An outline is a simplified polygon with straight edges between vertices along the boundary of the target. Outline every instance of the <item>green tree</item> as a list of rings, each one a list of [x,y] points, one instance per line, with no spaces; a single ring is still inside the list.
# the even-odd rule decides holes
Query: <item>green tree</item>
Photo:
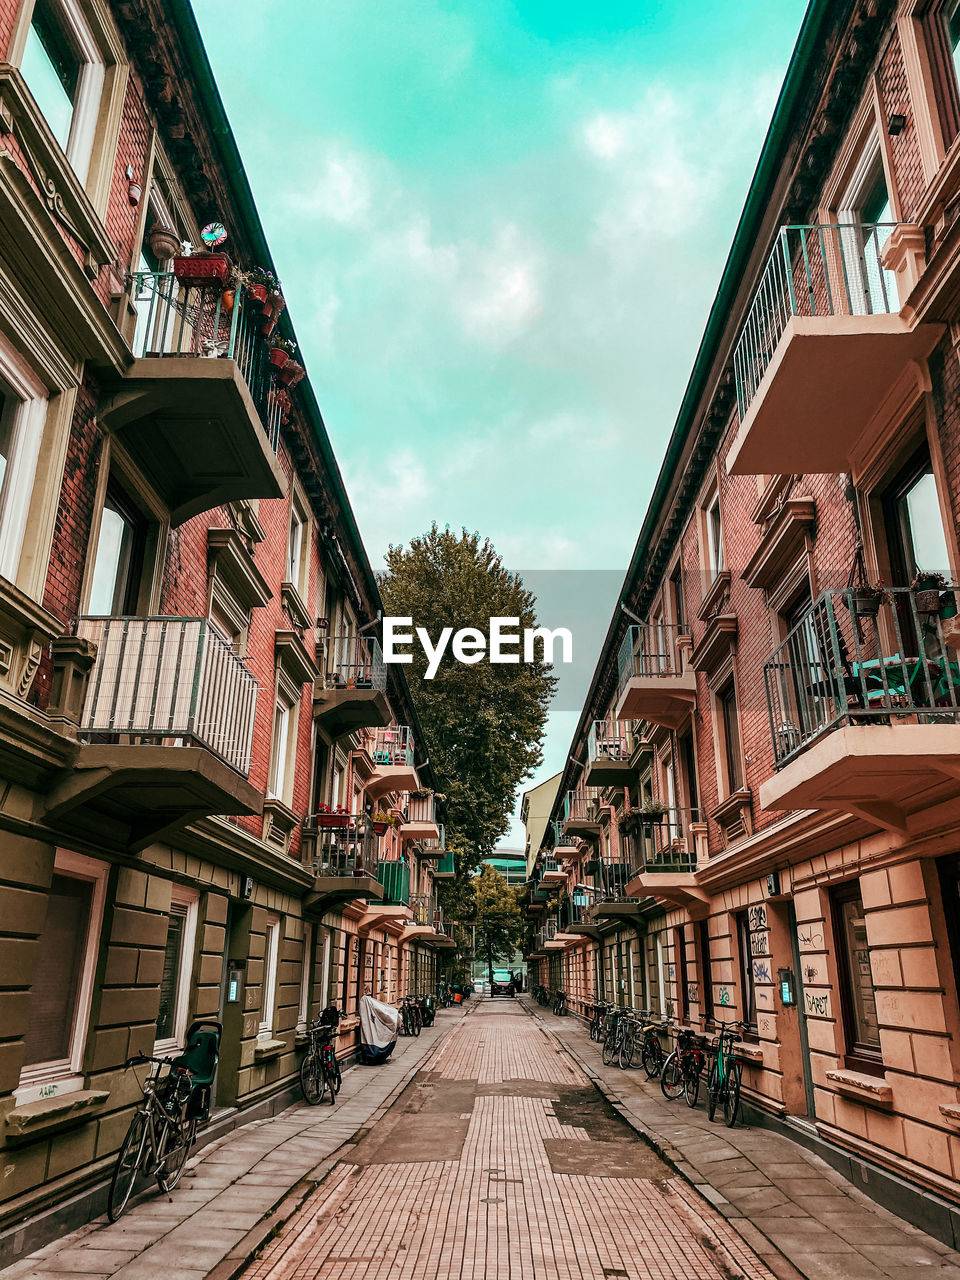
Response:
[[[487,655],[476,665],[461,664],[447,650],[432,681],[424,678],[428,662],[419,643],[412,646],[412,663],[404,668],[424,731],[438,790],[446,796],[447,845],[455,850],[460,892],[465,891],[469,875],[506,831],[517,787],[542,762],[542,737],[549,703],[556,683],[538,648],[538,661],[513,665],[491,664]],[[536,626],[535,599],[516,575],[507,570],[490,542],[473,533],[440,530],[435,523],[426,535],[412,539],[408,547],[391,546],[386,556],[387,570],[380,583],[385,612],[395,616],[409,616],[436,641],[443,627],[475,627],[487,635],[490,617],[518,617],[520,629]],[[445,910],[449,911],[450,891],[444,890]]]
[[[522,919],[519,906],[517,889],[509,885],[504,877],[491,865],[485,863],[480,874],[473,881],[475,904],[476,955],[486,961],[489,979],[492,984],[494,969],[497,961],[509,961],[519,947],[522,931]]]

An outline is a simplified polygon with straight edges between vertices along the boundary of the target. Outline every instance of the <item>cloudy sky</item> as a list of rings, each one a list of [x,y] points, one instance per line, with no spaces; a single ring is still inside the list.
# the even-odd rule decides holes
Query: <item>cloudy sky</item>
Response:
[[[623,571],[627,565],[802,17],[800,0],[312,0],[193,1],[262,216],[312,379],[375,569],[386,547],[422,532],[432,521],[489,535],[509,566],[522,571]],[[568,706],[552,717],[542,778],[561,766],[577,717]],[[589,675],[610,606],[582,642],[595,648],[584,668]],[[590,599],[616,591],[617,573],[606,572]]]

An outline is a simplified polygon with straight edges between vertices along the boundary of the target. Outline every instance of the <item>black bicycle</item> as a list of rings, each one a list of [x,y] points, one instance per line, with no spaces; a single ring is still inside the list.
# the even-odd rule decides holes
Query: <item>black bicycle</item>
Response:
[[[400,1033],[408,1036],[419,1036],[423,1025],[421,1013],[416,1001],[411,996],[404,996],[400,1005]]]
[[[319,1105],[328,1094],[330,1103],[334,1105],[342,1083],[342,1072],[336,1056],[335,1041],[340,1015],[335,1006],[329,1006],[307,1027],[308,1047],[300,1066],[300,1084],[305,1101],[311,1105]]]
[[[597,1002],[592,1007],[592,1011],[589,1032],[592,1041],[601,1042],[605,1035],[605,1020],[607,1015],[613,1007],[609,1002]]]
[[[699,1096],[700,1082],[707,1063],[707,1040],[690,1029],[678,1028],[676,1046],[664,1063],[660,1076],[661,1091],[666,1099],[673,1100],[683,1094],[688,1107],[695,1107]]]
[[[549,991],[542,985],[537,985],[534,989],[534,994],[537,1001],[538,1005],[545,1007],[550,1003]]]
[[[558,990],[555,994],[553,1005],[553,1013],[557,1016],[566,1016],[567,1012],[567,997],[566,992],[562,990]]]
[[[146,1063],[152,1064],[152,1072],[140,1084],[144,1100],[133,1117],[117,1156],[108,1193],[107,1217],[114,1223],[123,1214],[140,1179],[153,1177],[163,1192],[173,1191],[181,1179],[189,1153],[195,1141],[198,1124],[209,1117],[211,1088],[216,1071],[222,1025],[215,1021],[197,1021],[189,1028],[185,1052],[174,1057],[137,1054],[126,1060],[126,1068]]]

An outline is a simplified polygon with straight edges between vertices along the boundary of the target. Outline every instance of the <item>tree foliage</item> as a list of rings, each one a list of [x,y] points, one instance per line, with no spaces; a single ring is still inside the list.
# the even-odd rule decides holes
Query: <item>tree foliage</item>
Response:
[[[439,789],[446,797],[447,844],[457,852],[459,894],[467,892],[468,876],[506,831],[518,785],[542,762],[541,742],[549,704],[556,682],[538,649],[537,662],[506,665],[491,664],[487,655],[475,665],[461,664],[447,650],[432,681],[424,678],[428,662],[419,643],[412,646],[412,663],[404,668],[421,722]],[[391,546],[386,556],[387,570],[380,583],[385,612],[394,616],[411,616],[414,626],[424,627],[435,643],[443,627],[474,627],[488,635],[490,617],[518,617],[519,629],[536,627],[535,598],[502,562],[489,540],[464,530],[458,535],[434,526],[407,546]],[[448,914],[456,915],[449,902],[458,890],[452,885],[444,895]]]
[[[491,983],[496,962],[510,960],[519,946],[522,930],[522,921],[516,888],[510,886],[502,875],[491,865],[485,863],[480,874],[473,880],[475,903],[476,957],[485,959]]]

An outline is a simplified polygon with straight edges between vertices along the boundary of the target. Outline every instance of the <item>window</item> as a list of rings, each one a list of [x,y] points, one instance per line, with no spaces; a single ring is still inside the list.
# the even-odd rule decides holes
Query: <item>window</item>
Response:
[[[716,493],[705,511],[705,523],[708,579],[711,583],[725,567],[722,532],[722,523],[719,493]]]
[[[148,521],[115,480],[111,476],[101,515],[87,612],[94,616],[121,616],[137,614],[144,567]]]
[[[682,572],[679,564],[670,578],[673,614],[678,633],[683,633],[685,629],[685,617]]]
[[[738,951],[740,986],[742,1005],[742,1019],[755,1034],[757,1021],[757,1005],[752,960],[751,935],[748,912],[740,912],[736,917],[738,940]]]
[[[288,759],[290,750],[290,730],[291,706],[281,697],[275,707],[270,782],[270,793],[274,798],[282,800],[287,789]]]
[[[196,934],[197,908],[197,894],[175,885],[172,891],[172,899],[160,986],[160,1003],[157,1022],[155,1052],[166,1052],[183,1045],[186,1033]]]
[[[676,959],[675,975],[677,1002],[677,1016],[682,1021],[686,1020],[690,1012],[688,998],[688,978],[685,925],[674,931],[674,944]]]
[[[36,0],[21,63],[21,73],[41,112],[80,181],[86,181],[94,143],[105,73],[105,64],[78,0]]]
[[[713,985],[712,959],[709,929],[709,924],[707,920],[699,920],[697,925],[701,967],[700,973],[701,979],[701,1009],[705,1018],[709,1019],[714,1017]]]
[[[837,217],[841,229],[839,233],[844,278],[852,314],[872,314],[894,312],[900,308],[895,274],[884,270],[881,264],[882,250],[895,221],[881,153],[878,128],[874,124],[863,143],[861,153],[839,203]]]
[[[950,564],[937,487],[928,447],[924,445],[895,478],[882,497],[884,527],[895,585],[908,585],[920,570],[941,572],[950,576]]]
[[[39,939],[37,964],[30,994],[30,1018],[26,1035],[18,1101],[25,1102],[82,1087],[80,1072],[98,951],[107,867],[81,855],[58,850],[51,886],[47,895],[47,911]]]
[[[275,997],[278,962],[280,921],[278,916],[272,914],[266,921],[261,999],[261,1017],[257,1035],[261,1039],[268,1039],[272,1038],[275,1003]]]
[[[288,538],[286,580],[294,586],[305,602],[307,598],[307,591],[309,572],[310,529],[309,510],[305,500],[296,487],[292,495]]]
[[[944,14],[948,43],[952,57],[955,72],[960,80],[960,0],[955,0],[945,7]]]
[[[5,338],[0,337],[0,573],[12,581],[16,580],[44,430],[47,406],[47,390]]]
[[[725,778],[728,795],[743,788],[743,778],[738,715],[735,686],[732,678],[717,694],[717,704],[720,714],[723,743],[723,761],[725,768]]]
[[[310,922],[304,925],[304,941],[301,974],[297,1030],[299,1034],[305,1030],[309,1020],[310,1011],[309,1006],[310,1001],[311,975],[313,964],[313,926]]]
[[[876,1068],[880,1063],[880,1039],[875,995],[862,899],[858,884],[854,883],[836,891],[833,897],[834,932],[843,1021],[848,1057],[853,1065],[859,1063]]]

